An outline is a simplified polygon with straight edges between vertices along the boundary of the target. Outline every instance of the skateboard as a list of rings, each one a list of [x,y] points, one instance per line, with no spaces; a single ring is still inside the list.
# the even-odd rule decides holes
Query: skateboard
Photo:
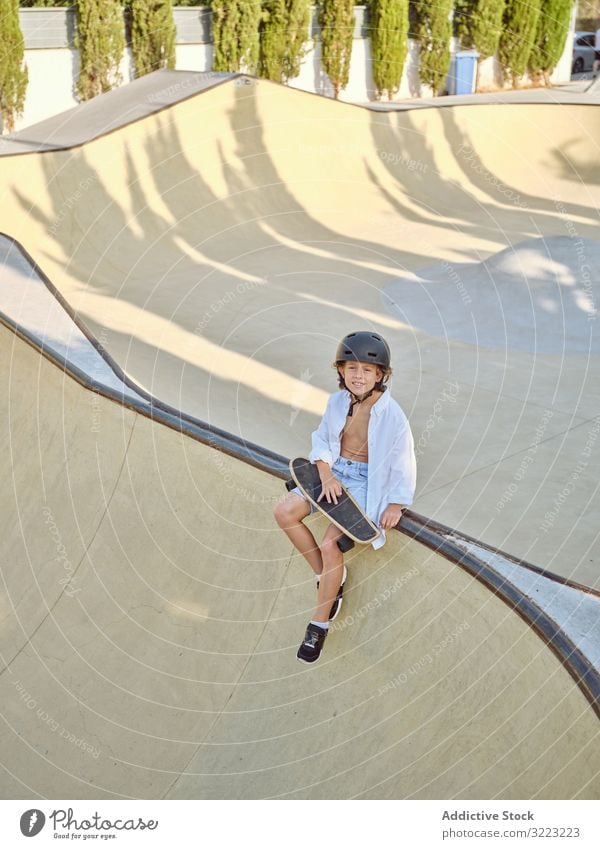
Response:
[[[337,499],[337,504],[328,502],[325,498],[317,502],[322,490],[322,486],[317,466],[305,458],[297,458],[289,461],[289,468],[293,479],[286,482],[286,488],[290,491],[298,486],[308,499],[318,510],[329,518],[344,534],[337,542],[338,547],[343,553],[354,547],[355,542],[363,544],[370,543],[380,535],[380,531],[362,511],[360,507],[349,492],[341,484],[342,494]]]

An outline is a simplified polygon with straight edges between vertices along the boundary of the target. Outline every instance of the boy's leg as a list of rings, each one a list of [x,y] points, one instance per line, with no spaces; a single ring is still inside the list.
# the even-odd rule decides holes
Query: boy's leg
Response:
[[[343,556],[336,543],[343,533],[335,525],[330,524],[325,533],[320,547],[322,558],[323,567],[319,582],[317,606],[312,619],[318,622],[328,622],[331,609],[341,584],[344,569]]]
[[[285,532],[295,547],[305,558],[317,576],[321,576],[323,565],[321,551],[311,531],[303,524],[302,519],[310,514],[310,503],[295,493],[287,493],[276,505],[273,512],[276,520],[279,525]]]
[[[305,636],[297,652],[297,657],[301,662],[312,663],[319,659],[328,631],[329,616],[340,587],[344,569],[343,562],[343,555],[339,550],[336,543],[342,532],[332,523],[327,529],[320,547],[322,556],[323,568],[320,578],[318,593],[318,602],[313,619],[309,622]]]

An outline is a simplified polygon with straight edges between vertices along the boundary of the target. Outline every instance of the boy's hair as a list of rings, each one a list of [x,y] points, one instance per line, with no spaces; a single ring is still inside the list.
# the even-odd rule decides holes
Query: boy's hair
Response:
[[[377,364],[375,367],[380,369],[383,374],[381,379],[376,383],[374,388],[380,391],[385,391],[387,387],[383,384],[386,384],[393,373],[392,367],[387,367]],[[339,360],[332,363],[332,366],[336,371],[338,379],[338,385],[341,390],[346,388],[344,379],[339,372],[339,367],[344,366],[347,360]]]

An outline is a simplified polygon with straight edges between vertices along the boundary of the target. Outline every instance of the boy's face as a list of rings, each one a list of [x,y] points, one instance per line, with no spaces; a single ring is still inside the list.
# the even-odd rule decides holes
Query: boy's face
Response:
[[[339,370],[344,378],[346,385],[355,395],[360,396],[369,392],[382,377],[383,375],[382,369],[371,363],[366,363],[354,361],[347,361],[340,366]]]

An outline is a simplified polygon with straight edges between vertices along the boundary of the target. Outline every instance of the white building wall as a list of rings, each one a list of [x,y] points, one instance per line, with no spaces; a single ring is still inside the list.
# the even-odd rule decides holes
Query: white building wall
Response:
[[[176,47],[176,69],[180,70],[197,71],[210,71],[212,66],[212,56],[213,50],[211,44],[178,44]]]
[[[78,104],[74,90],[79,70],[79,52],[73,49],[61,48],[47,49],[26,50],[25,61],[28,71],[28,83],[24,113],[16,122],[15,129],[20,129],[42,120],[52,115],[69,109]]]
[[[79,69],[79,55],[72,45],[72,33],[67,34],[64,10],[53,9],[21,10],[21,15],[26,14],[30,41],[36,45],[44,43],[44,38],[65,46],[46,48],[36,46],[25,50],[25,61],[30,75],[24,112],[17,120],[15,129],[19,130],[77,105],[75,90]],[[349,84],[340,94],[340,99],[347,102],[364,103],[375,99],[371,67],[370,40],[357,36],[353,42]],[[311,40],[307,44],[309,51],[296,78],[289,83],[293,87],[332,97],[333,90],[327,75],[322,72],[320,61],[321,42]],[[176,66],[178,70],[210,71],[212,61],[212,43],[178,43],[176,49]],[[393,100],[431,96],[431,90],[420,83],[418,72],[418,43],[409,40],[409,49],[400,88]],[[480,87],[489,91],[510,86],[502,83],[496,57],[484,61],[480,68]],[[570,80],[573,33],[576,12],[574,8],[571,31],[563,56],[551,78],[553,84]],[[127,48],[121,66],[123,85],[133,79],[133,66],[131,52]],[[186,9],[184,14],[189,14],[195,28],[190,31],[206,39],[205,29],[203,35],[198,20],[205,13]],[[48,21],[57,20],[57,28],[48,27]],[[40,26],[32,27],[32,21],[40,21]],[[457,49],[453,39],[452,50]],[[181,20],[182,10],[177,10]],[[523,85],[529,84],[525,78]]]
[[[80,68],[79,52],[73,48],[27,49],[25,56],[29,79],[24,113],[17,121],[14,129],[18,130],[78,105],[79,101],[76,95],[76,86]],[[122,84],[128,83],[134,78],[133,65],[131,50],[127,49],[120,65]]]

